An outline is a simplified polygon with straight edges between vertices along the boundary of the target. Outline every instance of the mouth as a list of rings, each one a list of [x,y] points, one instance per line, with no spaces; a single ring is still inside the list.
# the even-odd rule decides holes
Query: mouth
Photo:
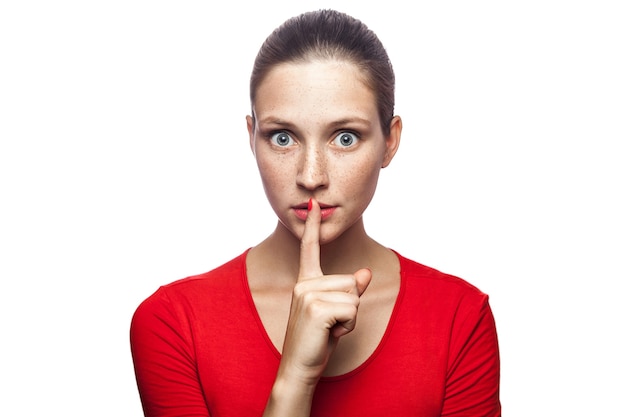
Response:
[[[308,213],[308,203],[303,203],[292,207],[296,216],[300,219],[304,221],[306,220]],[[318,203],[320,207],[321,211],[321,220],[323,221],[330,217],[338,206],[334,206],[322,203]]]

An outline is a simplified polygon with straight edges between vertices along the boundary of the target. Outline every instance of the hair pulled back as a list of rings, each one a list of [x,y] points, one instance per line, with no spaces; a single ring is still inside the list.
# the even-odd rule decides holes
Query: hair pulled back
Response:
[[[354,64],[361,70],[365,82],[375,95],[382,129],[385,134],[389,134],[389,126],[394,114],[395,96],[394,98],[395,78],[392,66],[385,48],[375,33],[359,20],[341,12],[326,9],[317,11],[307,12],[289,19],[271,33],[262,45],[255,60],[250,81],[250,98],[253,106],[258,88],[273,67],[285,63],[309,62],[315,60],[342,60]]]

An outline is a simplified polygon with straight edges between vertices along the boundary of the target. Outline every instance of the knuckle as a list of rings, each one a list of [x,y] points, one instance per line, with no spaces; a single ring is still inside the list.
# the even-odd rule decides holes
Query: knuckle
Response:
[[[315,319],[321,318],[325,316],[326,312],[322,302],[316,299],[312,299],[306,303],[306,307],[307,315]]]
[[[357,283],[356,278],[352,275],[346,275],[344,279],[345,292],[354,293],[357,287]]]
[[[301,298],[302,300],[305,304],[309,308],[317,307],[318,302],[316,297],[314,293],[310,292],[305,292],[301,294]]]
[[[297,282],[293,289],[293,297],[298,299],[302,298],[307,294],[306,285],[302,282]]]
[[[309,236],[308,237],[306,233],[305,234],[300,241],[300,252],[302,253],[306,253],[311,250],[315,242],[314,239]]]
[[[358,306],[356,305],[351,305],[350,308],[350,315],[354,318],[352,319],[356,319],[356,317],[358,310]]]

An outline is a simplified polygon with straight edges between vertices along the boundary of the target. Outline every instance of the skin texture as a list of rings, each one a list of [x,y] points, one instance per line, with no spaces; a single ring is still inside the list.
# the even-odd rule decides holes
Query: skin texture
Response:
[[[274,68],[259,87],[254,108],[255,120],[248,119],[251,147],[255,155],[267,197],[283,226],[300,239],[303,233],[305,223],[295,216],[291,209],[295,205],[307,203],[310,197],[314,197],[321,203],[337,207],[331,218],[323,222],[320,237],[321,244],[334,240],[359,220],[374,195],[381,167],[388,165],[395,153],[397,143],[384,141],[373,93],[360,80],[358,69],[349,63],[332,61],[303,64],[284,64]],[[343,147],[334,142],[338,134],[345,131],[357,133],[361,138],[352,147]],[[274,132],[286,132],[292,139],[294,145],[278,147],[270,139]]]
[[[252,114],[247,120],[251,148],[255,156],[268,201],[278,216],[277,228],[266,240],[250,250],[247,262],[249,281],[254,300],[268,334],[283,356],[264,416],[308,416],[315,387],[321,375],[336,375],[350,371],[367,359],[382,337],[399,288],[399,267],[395,255],[369,237],[364,230],[362,215],[373,197],[381,169],[390,163],[399,145],[401,126],[400,117],[393,118],[389,136],[383,136],[374,94],[363,82],[358,68],[344,61],[315,61],[277,65],[271,70],[258,88]]]

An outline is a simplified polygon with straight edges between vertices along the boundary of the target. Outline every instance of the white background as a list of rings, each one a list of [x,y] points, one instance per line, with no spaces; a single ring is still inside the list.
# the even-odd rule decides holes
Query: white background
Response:
[[[302,11],[332,6],[364,20],[386,44],[397,73],[397,111],[404,119],[403,143],[393,164],[383,171],[378,193],[366,215],[366,225],[375,239],[418,261],[465,278],[489,294],[499,330],[502,361],[501,397],[506,416],[625,416],[625,266],[626,15],[620,1],[500,1],[376,2],[314,1],[266,2],[134,1],[13,1],[0,4],[0,416],[141,416],[128,343],[128,326],[135,307],[163,283],[209,270],[257,243],[274,228],[275,220],[263,193],[247,142],[248,79],[254,56],[263,39],[283,20]]]

